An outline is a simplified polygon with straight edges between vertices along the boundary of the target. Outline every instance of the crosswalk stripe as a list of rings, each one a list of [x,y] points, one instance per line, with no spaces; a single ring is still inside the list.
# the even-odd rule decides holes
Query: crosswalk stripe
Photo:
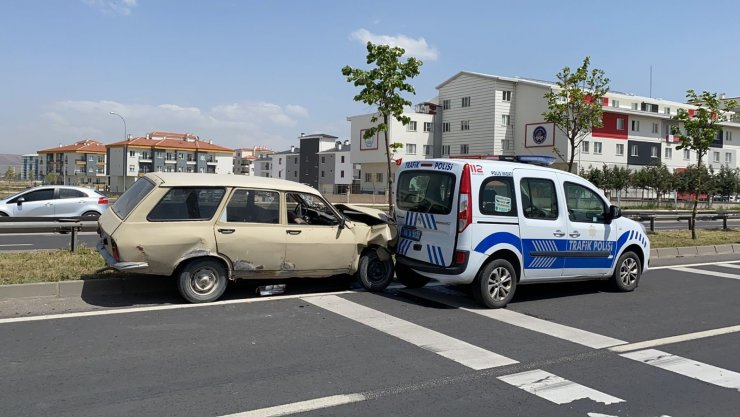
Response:
[[[644,350],[621,354],[621,356],[666,370],[711,384],[740,391],[740,373],[728,370],[661,351],[653,349]]]
[[[624,402],[624,400],[576,383],[542,370],[536,369],[529,371],[498,377],[498,379],[509,384],[549,401],[560,405],[583,399],[589,399],[593,401],[605,404],[610,404]]]
[[[254,410],[227,415],[221,417],[275,417],[318,410],[367,400],[365,396],[361,394],[348,394],[346,395],[337,395],[309,400]]]
[[[692,268],[682,267],[675,267],[671,269],[689,273],[700,274],[708,275],[718,277],[734,279],[740,279],[740,275],[713,271]]]
[[[453,293],[443,287],[435,287],[434,289],[428,288],[416,290],[403,290],[406,292],[420,297],[429,299],[476,314],[525,329],[565,340],[588,347],[599,349],[611,347],[628,343],[621,340],[564,325],[541,319],[507,309],[473,309],[464,307],[460,293]]]
[[[363,324],[432,352],[476,370],[486,369],[519,363],[517,361],[443,334],[381,312],[347,300],[342,298],[330,295],[305,298],[304,301]]]
[[[740,265],[736,264],[728,263],[720,263],[716,265],[719,266],[736,269],[740,269]]]

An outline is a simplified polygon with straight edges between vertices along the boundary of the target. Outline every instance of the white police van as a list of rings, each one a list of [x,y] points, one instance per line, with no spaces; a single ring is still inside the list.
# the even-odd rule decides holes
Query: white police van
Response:
[[[396,276],[406,287],[419,288],[433,278],[443,283],[472,284],[475,300],[490,308],[502,308],[511,300],[518,284],[589,279],[611,279],[617,291],[632,291],[638,286],[640,275],[648,270],[650,243],[641,224],[623,217],[619,208],[610,204],[604,195],[588,181],[576,175],[542,166],[526,164],[527,157],[519,157],[517,161],[436,159],[404,162],[397,171],[395,212],[399,233],[396,255]],[[541,162],[551,157],[530,157],[528,162]]]

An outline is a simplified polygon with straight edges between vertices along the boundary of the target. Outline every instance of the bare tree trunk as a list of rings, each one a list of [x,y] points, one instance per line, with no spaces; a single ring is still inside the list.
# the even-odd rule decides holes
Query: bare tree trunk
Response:
[[[575,139],[571,139],[570,142],[571,152],[568,164],[568,172],[573,173],[573,166],[575,157],[576,147]]]
[[[391,171],[391,159],[389,143],[388,134],[389,127],[388,122],[388,115],[383,116],[386,129],[384,132],[385,142],[386,155],[387,159],[387,182],[388,204],[388,212],[390,217],[393,218],[394,216],[393,193],[392,186],[393,181]]]

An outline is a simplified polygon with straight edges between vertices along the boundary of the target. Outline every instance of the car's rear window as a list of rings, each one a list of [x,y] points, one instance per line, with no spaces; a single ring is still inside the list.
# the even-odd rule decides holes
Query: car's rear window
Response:
[[[147,217],[148,221],[173,221],[196,220],[210,220],[214,215],[225,193],[224,188],[208,187],[195,187],[191,188],[181,187],[176,187],[169,190],[165,195],[157,204]]]
[[[451,173],[443,172],[418,170],[420,171],[406,171],[401,173],[398,180],[396,205],[399,209],[411,211],[438,214],[449,214],[452,209],[455,181],[455,176]]]
[[[150,193],[156,185],[146,178],[142,178],[134,183],[128,190],[121,195],[111,207],[114,213],[121,219],[125,219],[144,197]]]

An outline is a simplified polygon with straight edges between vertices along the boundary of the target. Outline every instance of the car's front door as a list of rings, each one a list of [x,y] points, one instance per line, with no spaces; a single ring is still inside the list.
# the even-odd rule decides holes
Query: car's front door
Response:
[[[567,229],[566,218],[563,202],[558,191],[558,177],[554,172],[528,169],[515,169],[514,174],[514,181],[518,183],[520,236],[522,241],[524,279],[560,279],[564,262],[564,251],[566,243]]]
[[[616,232],[614,227],[606,221],[606,217],[609,205],[597,192],[583,184],[567,181],[564,177],[563,188],[566,201],[568,216],[568,243],[563,275],[567,277],[594,276],[602,276],[609,272],[614,261],[616,240]]]
[[[234,277],[278,277],[280,271],[284,271],[284,262],[286,240],[285,225],[280,223],[280,193],[272,190],[244,189],[236,189],[232,193],[226,207],[214,227],[218,251],[230,259],[232,263]]]
[[[285,260],[286,266],[295,270],[294,275],[303,277],[316,276],[323,276],[346,273],[350,271],[357,254],[357,244],[353,230],[343,226],[340,217],[330,206],[327,202],[317,195],[296,192],[286,194],[287,207],[289,214],[289,222],[286,232],[287,239]]]
[[[13,209],[13,215],[23,217],[54,216],[54,193],[55,191],[53,187],[49,187],[31,191],[21,195],[9,201],[9,203]]]

